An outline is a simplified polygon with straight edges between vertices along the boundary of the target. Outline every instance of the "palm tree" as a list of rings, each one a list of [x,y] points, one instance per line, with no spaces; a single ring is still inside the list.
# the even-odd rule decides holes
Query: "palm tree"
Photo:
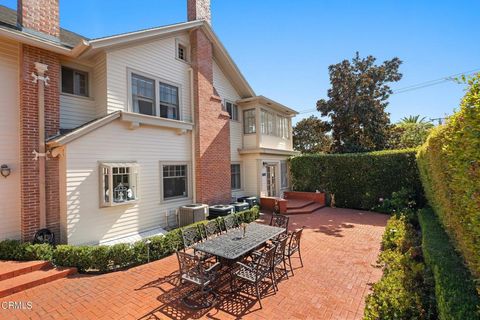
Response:
[[[417,123],[426,123],[426,117],[420,117],[420,115],[411,115],[407,117],[403,117],[400,121],[399,124]]]

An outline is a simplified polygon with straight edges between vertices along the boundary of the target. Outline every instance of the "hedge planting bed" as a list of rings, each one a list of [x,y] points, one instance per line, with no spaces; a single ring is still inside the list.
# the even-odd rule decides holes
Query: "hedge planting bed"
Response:
[[[369,210],[378,205],[381,198],[387,198],[394,192],[406,188],[414,191],[415,201],[420,205],[423,201],[423,191],[416,162],[416,149],[407,149],[403,150],[390,150],[366,153],[336,154],[313,154],[297,156],[290,159],[290,166],[294,191],[303,191],[314,192],[318,190],[334,195],[335,205],[341,207]]]
[[[464,264],[463,260],[456,252],[447,235],[431,209],[424,209],[419,211],[419,219],[422,231],[422,248],[426,263],[432,271],[435,284],[435,292],[439,319],[446,320],[480,319],[479,313],[480,302],[471,274]]]
[[[156,236],[148,238],[149,244],[146,240],[136,242],[132,244],[122,243],[109,246],[104,245],[92,246],[84,246],[62,245],[53,246],[46,244],[34,244],[27,242],[22,242],[15,240],[8,240],[0,241],[0,260],[45,260],[52,261],[56,266],[71,267],[76,267],[79,272],[88,272],[103,273],[137,265],[160,259],[171,254],[176,251],[183,248],[183,243],[181,235],[181,228],[173,230],[162,236]],[[234,213],[240,222],[250,223],[259,218],[259,210],[257,206],[252,209],[237,213]],[[203,224],[206,221],[202,221],[185,227]],[[220,217],[216,219],[220,223],[223,218]]]
[[[480,139],[480,75],[469,80],[469,89],[462,101],[460,110],[448,119],[447,123],[434,129],[425,143],[420,149],[417,156],[418,164],[426,198],[456,247],[462,254],[474,276],[480,279]],[[476,286],[480,291],[480,285]]]

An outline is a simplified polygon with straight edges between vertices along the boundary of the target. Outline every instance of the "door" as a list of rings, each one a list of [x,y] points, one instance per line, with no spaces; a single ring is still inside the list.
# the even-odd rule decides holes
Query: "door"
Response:
[[[271,197],[275,197],[277,196],[276,189],[276,166],[274,165],[268,165],[266,166],[267,176],[267,196]]]

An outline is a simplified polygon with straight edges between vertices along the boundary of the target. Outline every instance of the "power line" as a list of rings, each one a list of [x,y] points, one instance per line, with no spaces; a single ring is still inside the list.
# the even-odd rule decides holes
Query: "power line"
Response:
[[[455,77],[459,76],[464,75],[468,76],[480,71],[480,68],[454,74],[440,78],[427,81],[415,84],[398,89],[394,90],[391,95],[413,91],[444,83],[444,82],[453,81]],[[310,109],[304,110],[299,112],[299,116],[301,114],[311,113],[317,111],[317,109]]]

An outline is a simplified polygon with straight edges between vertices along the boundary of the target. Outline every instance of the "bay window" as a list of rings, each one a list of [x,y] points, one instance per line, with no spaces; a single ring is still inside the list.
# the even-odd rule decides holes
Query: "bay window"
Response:
[[[104,207],[107,206],[112,206],[122,204],[126,204],[138,200],[138,165],[133,162],[122,163],[120,162],[116,162],[112,163],[100,163],[100,174],[101,188],[100,206]]]
[[[256,110],[254,109],[248,109],[250,110],[245,110],[243,113],[244,129],[244,133],[247,134],[255,133],[256,131]]]
[[[265,110],[261,110],[261,133],[267,135],[274,135],[274,114],[266,111]]]

